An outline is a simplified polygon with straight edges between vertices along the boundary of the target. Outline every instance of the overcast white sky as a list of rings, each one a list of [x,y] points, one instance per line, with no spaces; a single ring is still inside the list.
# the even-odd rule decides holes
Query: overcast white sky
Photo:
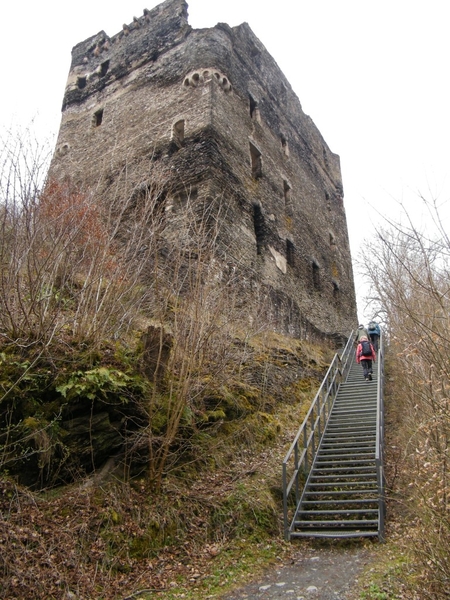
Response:
[[[377,211],[396,219],[400,201],[415,213],[420,210],[418,192],[443,202],[450,198],[450,186],[448,141],[450,137],[449,24],[446,0],[380,0],[376,3],[361,0],[189,0],[189,22],[194,28],[211,27],[222,21],[234,26],[246,21],[277,62],[297,94],[304,110],[315,122],[332,151],[340,155],[345,197],[345,203],[353,259],[357,261],[364,233],[368,236],[379,221]],[[56,136],[60,120],[60,110],[73,46],[101,30],[112,36],[126,23],[159,4],[158,0],[78,0],[71,2],[44,0],[23,0],[0,7],[2,30],[0,38],[1,73],[0,128],[28,124],[35,117],[35,129],[39,137]],[[360,320],[372,317],[364,311],[362,283],[357,275],[356,282]]]

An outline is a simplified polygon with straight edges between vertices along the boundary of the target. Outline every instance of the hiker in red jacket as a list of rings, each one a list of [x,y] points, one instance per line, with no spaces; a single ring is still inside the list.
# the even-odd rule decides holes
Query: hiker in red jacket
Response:
[[[366,381],[372,380],[372,362],[375,362],[376,358],[376,354],[374,349],[372,345],[366,336],[362,336],[357,347],[356,352],[356,362],[362,365],[363,370],[363,374]]]

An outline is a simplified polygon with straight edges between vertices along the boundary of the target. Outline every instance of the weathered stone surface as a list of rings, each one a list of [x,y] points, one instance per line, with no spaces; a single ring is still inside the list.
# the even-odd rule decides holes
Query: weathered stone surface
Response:
[[[221,23],[210,29],[193,30],[188,24],[185,0],[168,0],[122,28],[122,32],[110,37],[103,31],[75,46],[63,103],[62,123],[50,174],[57,178],[71,177],[74,181],[93,187],[106,200],[113,194],[129,195],[147,180],[145,160],[159,161],[171,167],[170,189],[191,190],[200,203],[220,198],[227,210],[223,212],[220,240],[226,264],[238,273],[246,303],[263,297],[271,301],[267,316],[277,330],[304,338],[312,332],[340,338],[349,333],[356,319],[356,304],[338,155],[332,153],[309,116],[305,115],[297,96],[271,56],[246,23],[233,28]]]

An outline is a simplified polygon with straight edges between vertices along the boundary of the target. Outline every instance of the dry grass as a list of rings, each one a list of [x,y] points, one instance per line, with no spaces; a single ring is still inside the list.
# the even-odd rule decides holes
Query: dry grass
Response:
[[[436,600],[447,599],[450,580],[450,562],[447,557],[450,540],[450,480],[449,476],[450,440],[450,307],[448,294],[450,241],[437,204],[424,201],[424,207],[430,211],[430,220],[438,231],[431,237],[406,216],[405,224],[394,224],[390,229],[380,232],[371,249],[370,259],[365,263],[373,286],[375,309],[385,317],[385,329],[388,339],[388,372],[387,409],[391,424],[388,451],[388,483],[391,511],[398,519],[394,518],[397,546],[407,558],[399,585],[398,597]]]
[[[34,494],[4,478],[0,485],[0,546],[1,598],[25,600],[43,598],[47,600],[64,598],[103,599],[124,598],[138,589],[193,593],[201,589],[224,589],[230,568],[236,569],[236,556],[246,552],[248,556],[235,576],[245,575],[250,566],[254,575],[265,565],[289,550],[282,541],[280,484],[282,459],[296,429],[296,420],[306,409],[312,394],[304,392],[303,402],[295,401],[278,407],[276,413],[236,424],[231,434],[224,434],[204,450],[215,456],[214,465],[195,474],[195,470],[180,470],[167,477],[160,494],[155,494],[143,478],[126,484],[114,479],[100,487],[81,483],[48,493]]]

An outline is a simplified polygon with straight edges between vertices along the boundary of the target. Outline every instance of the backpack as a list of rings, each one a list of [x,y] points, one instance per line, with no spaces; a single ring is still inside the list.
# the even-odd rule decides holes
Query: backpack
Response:
[[[376,331],[376,323],[373,321],[371,321],[368,326],[368,330],[371,331]]]
[[[361,349],[361,356],[366,357],[372,357],[372,350],[371,345],[369,341],[364,340],[364,341],[361,342],[362,351]]]

